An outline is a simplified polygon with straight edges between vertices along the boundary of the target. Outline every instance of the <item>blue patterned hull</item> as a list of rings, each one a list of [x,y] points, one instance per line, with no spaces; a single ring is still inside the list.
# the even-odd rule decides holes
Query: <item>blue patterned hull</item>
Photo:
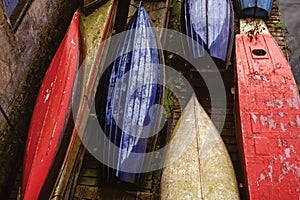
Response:
[[[205,52],[209,53],[209,55],[215,59],[221,60],[227,65],[229,62],[231,55],[233,39],[234,25],[234,17],[233,11],[232,4],[230,0],[218,0],[214,1],[200,0],[185,0],[183,4],[182,11],[182,19],[181,21],[183,32],[198,43],[194,43],[188,42],[188,53],[192,54],[193,58],[201,58],[205,56]]]
[[[152,151],[155,145],[157,137],[156,133],[162,113],[159,109],[153,109],[153,106],[161,103],[163,96],[163,91],[164,71],[160,65],[163,64],[163,57],[162,52],[158,48],[156,34],[152,28],[150,19],[141,3],[135,14],[131,19],[127,26],[127,30],[132,30],[126,33],[124,40],[120,42],[118,47],[115,51],[120,55],[110,66],[110,69],[106,76],[104,101],[105,105],[96,113],[102,113],[100,121],[106,135],[114,145],[118,147],[118,150],[112,150],[110,144],[105,144],[103,148],[103,154],[113,161],[117,169],[107,168],[104,177],[110,181],[116,179],[123,182],[138,184],[142,176],[141,174],[145,168],[151,161],[140,155],[149,151]],[[126,172],[128,169],[137,173]]]
[[[267,18],[271,15],[270,14],[272,8],[273,0],[237,0],[235,1],[236,3],[238,8],[238,12],[241,17],[250,17]]]

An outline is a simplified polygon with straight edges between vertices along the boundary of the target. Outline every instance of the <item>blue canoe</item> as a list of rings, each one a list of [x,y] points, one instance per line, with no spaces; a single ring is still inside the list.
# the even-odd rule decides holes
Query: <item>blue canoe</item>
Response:
[[[270,14],[272,8],[273,0],[235,0],[236,3],[238,8],[238,13],[240,17],[252,17],[267,18],[271,15]]]
[[[160,65],[163,64],[163,58],[162,51],[158,49],[157,37],[155,31],[151,27],[151,22],[141,2],[139,7],[129,22],[126,29],[131,31],[126,33],[124,40],[121,41],[115,51],[120,56],[111,64],[107,74],[103,90],[98,90],[96,96],[96,102],[105,102],[103,106],[98,108],[97,112],[101,119],[99,120],[106,135],[114,145],[118,147],[118,150],[112,150],[112,144],[104,144],[103,149],[104,155],[108,159],[112,159],[117,169],[106,168],[103,177],[106,181],[110,182],[116,179],[123,182],[139,184],[142,175],[143,169],[150,161],[141,156],[137,157],[135,154],[143,155],[143,153],[153,150],[157,139],[155,134],[159,125],[160,117],[163,113],[158,109],[153,109],[155,104],[161,104],[163,96],[163,91],[164,71]],[[130,168],[130,172],[126,171]],[[130,173],[133,171],[137,173]]]
[[[217,60],[223,61],[227,66],[229,64],[231,55],[233,41],[234,27],[234,17],[233,8],[231,0],[216,0],[212,1],[202,0],[185,0],[182,7],[182,14],[181,23],[183,32],[199,43],[195,43],[187,42],[188,48],[188,53],[192,54],[194,58],[201,58],[205,56],[205,51],[209,53],[210,56]]]

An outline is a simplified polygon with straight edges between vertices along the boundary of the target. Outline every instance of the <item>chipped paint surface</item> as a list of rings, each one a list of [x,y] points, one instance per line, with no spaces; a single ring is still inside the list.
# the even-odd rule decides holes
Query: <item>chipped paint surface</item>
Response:
[[[254,122],[255,124],[257,120],[257,116],[253,113],[251,113],[252,118]]]
[[[238,62],[236,64],[238,91],[239,117],[241,141],[243,148],[243,157],[245,166],[245,170],[248,181],[247,186],[250,199],[298,199],[300,194],[300,120],[300,112],[299,108],[300,102],[299,94],[289,66],[272,36],[268,35],[258,35],[250,41],[248,35],[237,35],[236,42],[236,58]],[[253,55],[253,49],[263,49],[266,55]]]
[[[50,172],[54,179],[56,175],[51,168],[54,165],[62,165],[56,159],[57,157],[66,154],[65,150],[61,146],[66,145],[70,132],[66,132],[68,122],[71,117],[70,106],[73,86],[77,69],[78,69],[79,49],[78,45],[74,48],[69,47],[79,43],[79,37],[78,26],[79,28],[78,12],[76,12],[68,30],[55,55],[52,60],[44,78],[38,94],[30,124],[26,146],[23,169],[23,176],[21,192],[24,199],[38,199],[41,190],[43,190],[44,185],[49,184],[48,179]]]

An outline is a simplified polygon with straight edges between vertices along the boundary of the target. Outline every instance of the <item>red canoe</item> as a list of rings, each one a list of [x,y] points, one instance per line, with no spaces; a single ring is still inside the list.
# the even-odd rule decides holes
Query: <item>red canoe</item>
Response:
[[[40,88],[31,120],[26,146],[23,168],[22,193],[22,199],[26,200],[45,199],[51,194],[51,187],[54,183],[55,177],[58,172],[72,132],[68,131],[73,125],[71,110],[71,103],[72,91],[75,79],[75,75],[79,65],[79,15],[77,11],[74,15],[68,30],[61,43],[46,73]],[[67,143],[65,146],[63,143]]]
[[[80,71],[85,77],[78,77],[82,79],[82,87],[79,88],[79,93],[83,95],[77,99],[78,107],[78,112],[75,121],[75,125],[65,157],[53,191],[51,199],[53,200],[68,199],[72,199],[73,193],[72,186],[77,179],[83,159],[84,153],[86,149],[84,145],[82,144],[81,139],[86,139],[85,132],[89,117],[90,111],[90,104],[91,98],[94,98],[92,94],[97,77],[97,72],[102,69],[100,64],[105,54],[106,45],[105,40],[111,36],[113,29],[116,15],[118,0],[109,0],[107,3],[99,8],[91,14],[87,16],[82,16],[83,37],[85,38],[85,52],[83,54],[87,53],[85,60],[90,61],[87,65],[80,69]],[[97,53],[93,55],[93,53],[97,48]],[[98,22],[100,18],[102,22]]]
[[[242,145],[242,151],[249,199],[255,200],[262,199],[266,200],[269,199],[300,199],[300,102],[299,93],[289,65],[284,56],[281,52],[276,42],[271,35],[258,35],[251,37],[244,35],[236,35],[236,65],[238,92],[238,115],[240,141]]]

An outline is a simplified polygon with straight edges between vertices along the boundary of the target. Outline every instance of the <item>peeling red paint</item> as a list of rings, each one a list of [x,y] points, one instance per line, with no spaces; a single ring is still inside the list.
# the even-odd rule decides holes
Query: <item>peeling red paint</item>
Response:
[[[251,40],[247,35],[236,35],[236,64],[238,95],[238,121],[240,124],[240,141],[243,148],[243,159],[245,167],[245,176],[247,179],[247,186],[249,198],[254,200],[259,199],[295,199],[299,200],[300,192],[300,99],[298,90],[288,63],[271,35],[258,35]]]
[[[69,120],[72,116],[70,109],[73,87],[76,77],[76,72],[79,66],[80,35],[79,34],[79,13],[76,11],[66,34],[55,54],[47,71],[40,88],[31,120],[29,129],[24,158],[23,173],[21,191],[22,199],[25,200],[45,199],[45,196],[49,196],[51,192],[43,188],[51,188],[54,183],[51,179],[55,180],[58,172],[55,172],[53,166],[60,166],[62,161],[58,158],[66,153],[66,148],[62,148],[64,144],[69,142],[70,132],[66,131],[68,127]]]

